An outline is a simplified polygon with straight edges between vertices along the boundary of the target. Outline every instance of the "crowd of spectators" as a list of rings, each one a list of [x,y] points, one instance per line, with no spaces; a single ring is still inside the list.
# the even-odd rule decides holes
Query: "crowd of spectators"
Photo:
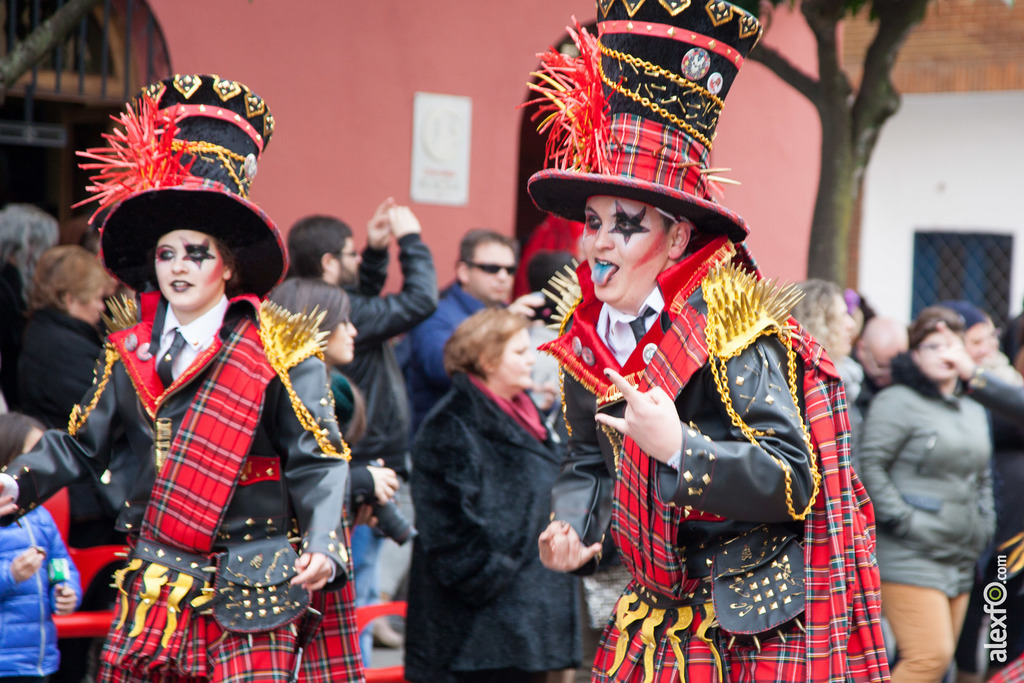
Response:
[[[534,544],[549,514],[547,496],[564,453],[565,426],[561,416],[557,366],[536,357],[535,348],[552,337],[555,302],[544,291],[550,278],[570,275],[574,253],[531,248],[531,263],[520,264],[518,242],[494,230],[472,229],[461,239],[452,282],[439,293],[434,262],[414,213],[388,198],[366,224],[365,243],[339,218],[314,214],[297,222],[287,234],[292,270],[268,298],[291,311],[320,312],[336,414],[354,458],[349,497],[357,604],[377,602],[381,553],[389,535],[397,543],[414,538],[411,551],[399,558],[400,596],[410,599],[406,675],[413,681],[569,680],[582,661],[588,627],[583,590],[576,577],[543,569]],[[948,301],[926,308],[908,323],[875,313],[860,297],[829,282],[810,280],[798,285],[804,295],[792,316],[819,340],[844,382],[851,418],[854,465],[874,503],[883,610],[892,635],[893,681],[940,681],[955,666],[962,682],[982,680],[1002,663],[988,661],[989,623],[983,590],[1005,567],[1005,556],[1023,542],[1024,504],[1015,493],[1024,483],[1024,386],[1019,319],[1001,337],[990,316],[969,301]],[[0,211],[0,394],[3,412],[18,410],[48,428],[65,428],[72,409],[93,381],[96,361],[102,357],[108,299],[116,289],[94,252],[78,244],[55,244],[63,233],[89,244],[92,231],[58,230],[57,221],[32,206],[11,205]],[[118,543],[112,523],[132,469],[116,459],[108,472],[71,492],[71,546]],[[1024,604],[1019,597],[1023,575],[1014,571],[1007,586],[1019,609],[1009,609],[1005,662],[1024,654]],[[402,280],[384,295],[392,244],[397,250]],[[377,644],[403,645],[392,624],[384,624]],[[517,275],[530,291],[512,301]],[[374,630],[366,630],[361,644],[368,659]]]

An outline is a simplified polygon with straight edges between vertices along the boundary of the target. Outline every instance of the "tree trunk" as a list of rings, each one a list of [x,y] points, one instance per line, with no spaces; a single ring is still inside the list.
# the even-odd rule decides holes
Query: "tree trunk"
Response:
[[[27,37],[13,46],[6,56],[0,59],[0,105],[4,100],[7,89],[60,42],[100,0],[70,0],[44,21]]]

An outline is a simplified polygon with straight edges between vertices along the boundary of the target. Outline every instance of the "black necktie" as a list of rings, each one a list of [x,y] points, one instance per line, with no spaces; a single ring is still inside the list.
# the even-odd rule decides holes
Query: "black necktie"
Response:
[[[172,367],[175,360],[187,342],[180,333],[180,329],[176,329],[174,335],[171,346],[163,356],[159,359],[156,369],[157,373],[165,387],[169,387],[173,380]]]
[[[648,306],[635,319],[631,320],[628,324],[632,332],[637,343],[639,343],[642,337],[647,333],[646,319],[656,312]]]

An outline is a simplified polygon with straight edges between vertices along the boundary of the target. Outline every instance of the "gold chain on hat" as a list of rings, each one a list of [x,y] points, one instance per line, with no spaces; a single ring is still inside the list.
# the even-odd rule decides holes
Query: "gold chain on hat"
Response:
[[[627,63],[635,69],[659,75],[673,82],[682,88],[698,94],[715,105],[720,113],[724,105],[724,101],[701,86],[650,62],[607,47],[598,40],[598,47],[602,54]],[[684,120],[648,98],[638,94],[609,79],[604,71],[603,64],[598,63],[598,67],[603,83],[616,92],[635,101],[659,115],[667,119],[699,141],[710,151],[713,142]]]
[[[248,190],[251,185],[251,179],[244,173],[245,163],[245,157],[220,145],[204,141],[187,141],[173,140],[171,149],[176,152],[182,150],[194,156],[200,156],[204,154],[212,154],[216,156],[222,166],[226,168],[231,178],[236,184],[240,196],[247,198]],[[232,161],[238,163],[243,171],[241,180]],[[203,160],[213,164],[213,160],[207,157],[203,157]]]

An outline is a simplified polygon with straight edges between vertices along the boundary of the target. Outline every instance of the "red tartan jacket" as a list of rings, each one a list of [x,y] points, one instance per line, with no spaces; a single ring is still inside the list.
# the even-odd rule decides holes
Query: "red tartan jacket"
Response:
[[[166,391],[155,374],[154,361],[143,345],[148,340],[157,301],[144,295],[140,324],[111,336],[119,339],[106,347],[106,370],[80,403],[86,417],[74,436],[50,429],[32,452],[11,462],[7,471],[18,476],[20,490],[18,502],[22,510],[31,509],[67,484],[92,477],[98,482],[114,452],[129,451],[139,462],[139,473],[117,518],[117,528],[137,535],[150,501],[157,475],[156,454],[160,439],[174,439],[215,364],[227,334],[239,324],[258,325],[257,300],[245,297],[231,301],[220,336]],[[315,436],[301,424],[293,401],[279,377],[274,376],[265,385],[251,442],[239,468],[220,474],[234,484],[230,498],[221,502],[213,552],[250,540],[291,534],[297,524],[304,552],[322,552],[338,564],[335,582],[328,589],[339,586],[351,572],[342,511],[349,462],[324,453]],[[288,374],[297,401],[303,404],[338,452],[343,449],[329,394],[326,365],[313,355],[291,368]],[[201,427],[191,438],[212,440],[218,448],[232,448],[232,444],[218,441],[218,426]],[[250,370],[256,377],[267,359],[257,358]],[[191,520],[180,514],[175,521],[186,526]]]
[[[680,595],[687,579],[708,573],[686,559],[690,552],[703,558],[710,549],[766,521],[797,531],[805,540],[808,681],[884,680],[887,670],[879,627],[878,576],[873,557],[873,515],[865,494],[849,463],[849,432],[841,381],[821,347],[805,334],[772,333],[768,328],[752,334],[743,349],[724,362],[708,350],[706,294],[702,288],[714,266],[734,262],[753,271],[729,243],[718,239],[658,278],[667,308],[621,369],[594,329],[602,303],[595,299],[586,264],[577,270],[583,294],[560,338],[542,348],[558,358],[564,370],[565,413],[570,433],[569,453],[552,493],[553,517],[571,522],[586,545],[601,540],[611,528],[624,563],[643,586],[666,595]],[[594,423],[597,410],[622,414],[622,398],[603,376],[603,367],[615,368],[643,390],[657,384],[674,396],[684,429],[679,472],[646,457],[628,437],[623,441]]]

